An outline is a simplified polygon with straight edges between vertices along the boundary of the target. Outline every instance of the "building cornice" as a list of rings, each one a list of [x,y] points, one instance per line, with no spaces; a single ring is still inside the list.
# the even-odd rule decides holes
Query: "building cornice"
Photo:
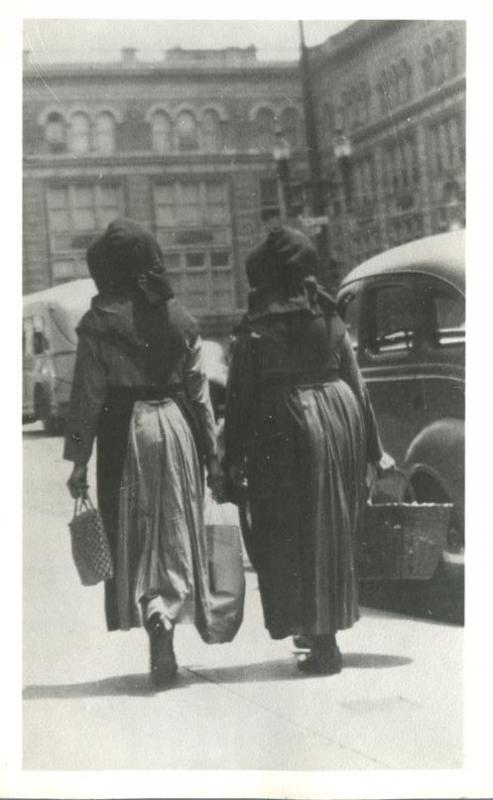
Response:
[[[95,155],[91,156],[49,155],[26,155],[23,160],[24,170],[48,171],[64,169],[85,170],[94,170],[95,174],[104,170],[122,169],[127,170],[134,167],[149,167],[155,169],[161,169],[164,175],[167,169],[181,169],[191,171],[199,169],[230,168],[246,166],[269,166],[275,170],[276,166],[272,154],[264,152],[240,151],[213,154],[201,153],[171,154],[159,158],[156,154],[128,152],[108,157]],[[306,157],[304,151],[292,154],[292,164],[303,163]]]
[[[169,78],[185,78],[189,80],[197,80],[216,77],[243,79],[258,78],[262,76],[276,76],[283,77],[299,74],[298,61],[291,62],[261,62],[251,65],[195,66],[197,65],[135,64],[130,67],[122,64],[35,64],[24,67],[23,76],[24,84],[43,82],[50,80],[65,80],[69,81],[108,78],[116,80],[128,79],[143,80]]]

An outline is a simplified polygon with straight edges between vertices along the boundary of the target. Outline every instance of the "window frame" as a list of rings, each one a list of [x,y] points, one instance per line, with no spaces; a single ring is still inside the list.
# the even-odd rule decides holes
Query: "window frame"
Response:
[[[367,363],[382,363],[393,361],[398,363],[407,362],[414,359],[419,348],[419,317],[414,278],[413,274],[401,272],[374,276],[365,282],[360,313],[361,324],[359,346]],[[410,345],[390,350],[374,350],[374,344],[376,340],[377,310],[375,298],[379,292],[391,288],[404,287],[409,292],[411,300],[411,313],[413,324],[413,328]]]
[[[464,347],[466,340],[466,309],[464,293],[451,283],[437,276],[424,273],[416,276],[416,291],[420,307],[422,311],[422,339],[427,349],[436,352],[443,352],[448,350],[452,347]],[[464,313],[464,328],[438,328],[438,317],[436,313],[436,305],[433,311],[433,321],[430,317],[429,304],[433,302],[428,293],[430,287],[443,290],[450,295],[455,295],[455,299],[460,300],[463,305]],[[453,332],[450,338],[440,341],[440,330],[448,330]]]

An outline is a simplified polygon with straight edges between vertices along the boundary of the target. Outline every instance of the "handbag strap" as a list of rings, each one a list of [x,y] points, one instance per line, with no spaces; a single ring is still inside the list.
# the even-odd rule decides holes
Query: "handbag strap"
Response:
[[[393,472],[388,476],[390,477],[394,474],[398,474],[403,480],[403,482],[410,496],[412,502],[416,502],[416,494],[413,486],[407,474],[401,469],[396,467]],[[370,505],[373,505],[375,495],[378,487],[379,479],[378,477],[374,477],[376,478],[370,482],[369,490],[368,501]]]
[[[88,493],[80,496],[75,499],[74,510],[74,518],[85,510],[94,510],[94,506]]]

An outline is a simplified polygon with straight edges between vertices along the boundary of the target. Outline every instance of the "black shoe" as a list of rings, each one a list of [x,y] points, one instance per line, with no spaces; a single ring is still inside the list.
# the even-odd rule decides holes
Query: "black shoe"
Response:
[[[337,645],[332,645],[326,652],[313,652],[303,660],[298,661],[298,667],[300,671],[310,674],[329,675],[341,673],[342,667],[342,655]]]
[[[304,635],[295,635],[292,640],[295,650],[310,651],[312,646],[312,638],[308,636]]]
[[[150,639],[150,674],[151,680],[155,688],[160,689],[164,689],[172,685],[176,677],[178,669],[173,648],[173,630],[166,630],[160,615],[156,613],[147,621],[146,626]]]

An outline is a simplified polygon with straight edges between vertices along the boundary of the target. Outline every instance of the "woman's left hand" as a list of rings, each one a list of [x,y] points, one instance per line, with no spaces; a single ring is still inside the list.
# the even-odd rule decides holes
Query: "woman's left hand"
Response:
[[[87,466],[84,464],[79,464],[75,463],[67,484],[69,491],[73,499],[77,499],[81,497],[84,499],[87,495],[88,486],[87,479]]]

